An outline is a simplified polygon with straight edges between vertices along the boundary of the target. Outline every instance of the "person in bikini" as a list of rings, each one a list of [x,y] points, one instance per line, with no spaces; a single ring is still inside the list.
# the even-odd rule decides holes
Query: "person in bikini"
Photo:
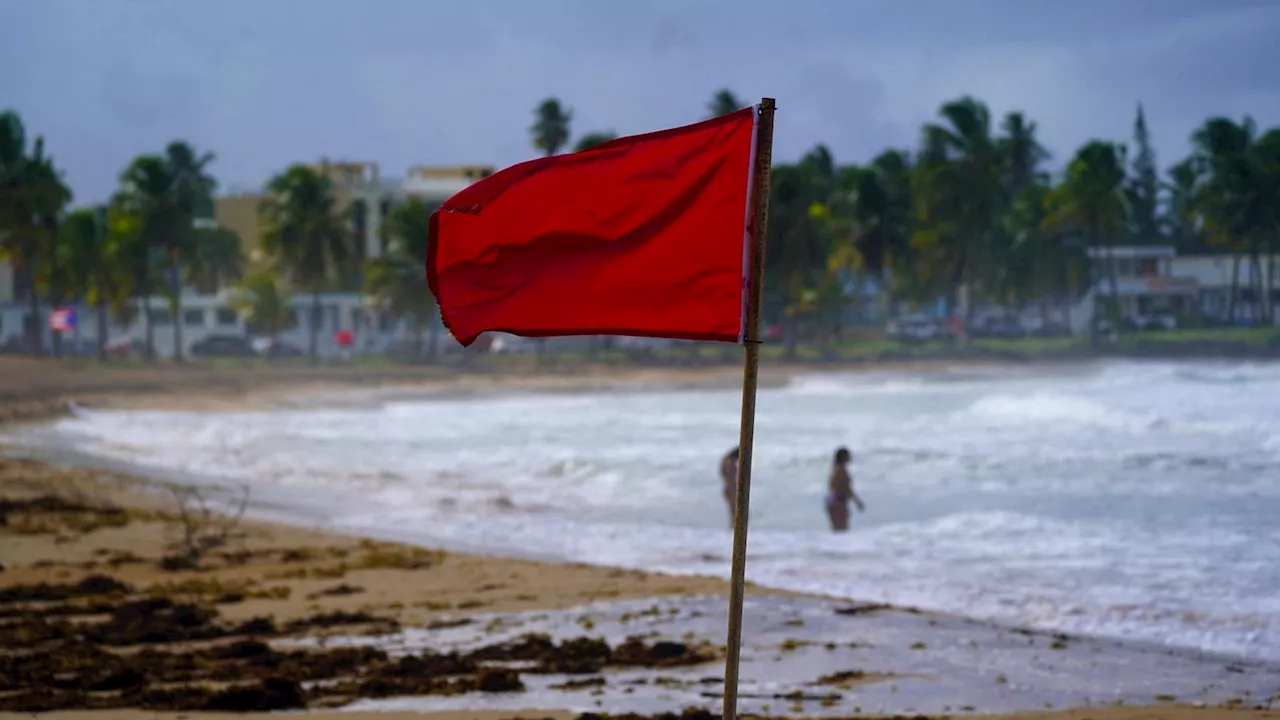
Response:
[[[825,507],[833,532],[843,532],[848,530],[849,518],[848,502],[852,501],[860,512],[865,511],[865,506],[854,490],[851,474],[847,468],[853,457],[847,448],[841,447],[835,453],[833,465],[830,471],[828,481],[828,492],[825,499]]]
[[[736,503],[736,484],[738,468],[739,448],[734,448],[722,458],[720,465],[720,474],[722,481],[722,492],[728,507],[730,526],[734,522]]]

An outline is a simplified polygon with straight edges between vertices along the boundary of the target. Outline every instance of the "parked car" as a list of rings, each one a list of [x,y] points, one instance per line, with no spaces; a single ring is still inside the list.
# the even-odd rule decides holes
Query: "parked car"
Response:
[[[145,355],[145,343],[128,336],[122,336],[123,337],[110,338],[104,343],[107,355],[111,357],[123,358],[124,357],[141,357]]]
[[[1172,330],[1177,328],[1177,321],[1174,316],[1165,314],[1159,315],[1130,315],[1125,317],[1123,324],[1126,330],[1135,331],[1151,331]]]
[[[1072,335],[1070,326],[1065,322],[1058,320],[1050,320],[1043,322],[1036,322],[1029,332],[1032,336],[1045,338],[1054,337],[1064,337]]]
[[[1016,318],[993,316],[988,316],[974,321],[968,329],[969,334],[978,338],[998,338],[1005,339],[1026,337],[1026,330]]]
[[[922,316],[907,316],[890,321],[886,328],[886,334],[890,339],[901,342],[925,342],[945,338],[948,333],[946,329],[942,327],[938,321]]]
[[[261,356],[278,358],[283,357],[298,357],[306,354],[301,348],[269,337],[259,337],[251,339],[250,344],[255,353]]]
[[[252,357],[257,355],[252,343],[247,337],[231,335],[211,335],[193,344],[190,350],[192,355],[199,357]]]

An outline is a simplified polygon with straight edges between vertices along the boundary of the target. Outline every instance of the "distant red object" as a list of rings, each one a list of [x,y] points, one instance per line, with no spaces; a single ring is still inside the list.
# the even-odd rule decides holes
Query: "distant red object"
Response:
[[[348,347],[354,344],[354,337],[352,332],[348,330],[340,330],[335,335],[335,340],[340,347]]]
[[[60,333],[72,332],[75,328],[77,319],[74,308],[59,308],[51,311],[48,317],[48,322],[51,332]]]

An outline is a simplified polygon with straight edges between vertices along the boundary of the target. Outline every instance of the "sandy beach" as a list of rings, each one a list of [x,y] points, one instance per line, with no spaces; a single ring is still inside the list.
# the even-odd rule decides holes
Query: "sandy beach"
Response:
[[[151,479],[18,457],[0,457],[0,715],[40,712],[55,718],[198,717],[203,713],[309,709],[312,716],[502,720],[508,718],[572,718],[597,714],[702,718],[718,715],[726,585],[722,580],[448,552],[242,519],[236,488],[192,492]],[[743,713],[761,717],[971,716],[1111,720],[1184,720],[1280,717],[1271,707],[1280,688],[1280,669],[1267,663],[1112,641],[998,627],[961,618],[754,588],[749,591],[742,695]],[[85,405],[223,410],[318,403],[354,386],[348,379],[318,375],[280,379],[173,370],[130,384],[108,377],[1,381],[10,418],[31,421],[71,400]],[[604,389],[622,383],[735,383],[736,368],[503,378],[381,378],[367,381],[393,393],[424,386],[463,394],[512,387],[570,391]]]

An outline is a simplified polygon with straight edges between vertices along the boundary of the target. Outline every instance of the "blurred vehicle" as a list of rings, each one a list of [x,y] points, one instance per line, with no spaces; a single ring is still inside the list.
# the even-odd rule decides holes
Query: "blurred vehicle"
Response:
[[[529,339],[505,333],[494,333],[488,347],[488,352],[492,354],[518,354],[530,352],[535,349],[535,342]]]
[[[1123,323],[1125,329],[1133,331],[1154,331],[1173,330],[1177,328],[1177,321],[1175,317],[1167,314],[1147,315],[1139,315],[1135,314],[1126,316]]]
[[[1065,337],[1071,335],[1071,328],[1067,323],[1060,320],[1050,320],[1046,321],[1037,321],[1028,328],[1028,334],[1037,337],[1047,338],[1052,337]]]
[[[922,316],[906,316],[890,321],[886,327],[886,334],[889,339],[901,342],[918,343],[947,338],[951,333],[936,320]]]
[[[977,338],[1007,339],[1020,338],[1027,336],[1027,331],[1016,318],[990,315],[974,321],[968,328],[969,334]]]
[[[252,350],[260,356],[274,358],[299,357],[307,354],[301,348],[281,341],[268,338],[256,338],[251,341]]]
[[[122,337],[110,338],[104,343],[106,352],[109,357],[115,357],[119,358],[128,357],[141,357],[145,355],[145,343],[128,336],[120,336]]]
[[[249,339],[243,336],[227,335],[211,335],[191,345],[190,353],[198,357],[252,357],[258,354]]]

